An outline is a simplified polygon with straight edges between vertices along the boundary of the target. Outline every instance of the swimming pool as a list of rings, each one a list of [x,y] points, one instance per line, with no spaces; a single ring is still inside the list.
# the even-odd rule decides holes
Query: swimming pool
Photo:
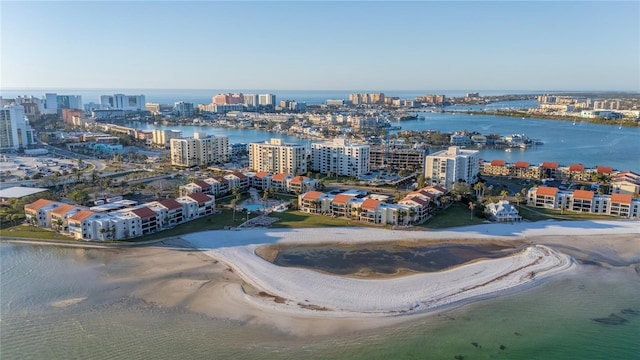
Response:
[[[263,205],[257,204],[250,204],[248,205],[244,205],[243,208],[249,211],[253,211],[264,210],[265,207]]]

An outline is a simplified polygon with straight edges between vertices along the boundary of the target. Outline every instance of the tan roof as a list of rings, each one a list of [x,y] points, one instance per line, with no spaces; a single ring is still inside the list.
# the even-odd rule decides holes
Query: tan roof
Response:
[[[34,202],[25,206],[25,210],[28,210],[37,211],[42,208],[52,203],[53,203],[53,201],[45,199],[39,199]]]
[[[365,199],[360,207],[364,210],[376,210],[381,201],[373,199],[372,199],[368,198],[370,199]]]
[[[558,189],[554,187],[539,186],[536,191],[536,195],[539,196],[550,196],[555,197],[557,193]]]
[[[584,171],[584,165],[582,164],[571,164],[569,167],[569,171],[574,172],[572,171],[577,171],[579,172]]]
[[[285,173],[280,173],[272,177],[272,181],[280,182],[284,180],[287,176],[287,174]]]
[[[203,193],[192,193],[194,194],[186,195],[200,204],[211,201],[211,198],[207,195]]]
[[[584,200],[593,200],[594,193],[592,191],[582,190],[575,190],[573,194],[573,199]]]
[[[136,209],[130,211],[133,213],[137,216],[142,219],[146,219],[151,218],[157,216],[157,215],[154,211],[147,207],[143,207]]]
[[[69,221],[78,222],[80,223],[81,222],[85,219],[95,214],[93,211],[87,210],[81,210],[69,218]]]
[[[612,194],[611,197],[611,203],[615,203],[626,204],[630,205],[632,201],[632,195],[630,194]]]
[[[308,200],[312,201],[318,199],[319,197],[323,195],[323,193],[322,192],[314,191],[309,191],[303,195],[303,200]]]
[[[610,174],[613,172],[613,168],[609,166],[597,166],[597,173],[606,174]]]
[[[491,162],[491,166],[504,166],[505,164],[505,160],[492,160]]]
[[[337,204],[347,204],[348,202],[352,197],[352,195],[341,194],[337,194],[332,201],[332,203]]]
[[[167,199],[159,201],[160,204],[165,207],[169,210],[173,210],[178,208],[182,208],[182,206],[180,203],[173,199]]]
[[[528,168],[529,166],[529,162],[521,161],[517,161],[515,164],[515,168]]]
[[[558,167],[558,163],[556,162],[543,162],[542,165],[543,168],[548,169],[557,169]]]
[[[75,205],[68,204],[64,204],[51,211],[51,214],[54,215],[58,216],[62,216],[76,207]]]

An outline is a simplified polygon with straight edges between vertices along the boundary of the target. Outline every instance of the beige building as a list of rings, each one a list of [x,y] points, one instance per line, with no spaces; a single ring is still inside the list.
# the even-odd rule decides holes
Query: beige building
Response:
[[[302,145],[292,144],[286,144],[280,139],[272,139],[268,142],[262,143],[251,143],[249,153],[250,167],[257,172],[282,173],[297,175],[307,173],[306,147]]]
[[[176,130],[165,130],[155,129],[152,136],[153,144],[157,146],[166,148],[170,148],[170,139],[178,139],[182,138],[182,131]]]
[[[228,138],[209,135],[202,133],[195,133],[193,138],[173,139],[170,140],[171,154],[171,165],[190,168],[196,166],[207,166],[214,163],[224,162],[228,161]]]

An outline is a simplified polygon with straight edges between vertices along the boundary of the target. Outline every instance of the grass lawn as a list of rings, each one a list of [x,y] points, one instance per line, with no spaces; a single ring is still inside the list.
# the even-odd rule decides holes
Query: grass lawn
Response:
[[[435,216],[428,220],[424,224],[418,225],[421,227],[433,229],[437,229],[473,225],[481,224],[488,219],[474,217],[470,219],[470,210],[466,205],[456,202],[451,205],[445,210],[440,212]]]
[[[357,221],[353,221],[345,218],[333,218],[328,216],[311,214],[299,211],[290,211],[281,213],[275,212],[268,215],[272,217],[280,219],[271,225],[274,228],[299,228],[322,227],[358,226],[366,226],[366,225]]]
[[[18,225],[4,228],[0,229],[0,237],[30,238],[34,239],[57,240],[63,240],[78,241],[78,240],[61,234],[54,231],[38,227],[34,227],[29,225],[22,225]]]
[[[188,222],[179,225],[171,229],[129,240],[130,241],[145,241],[169,237],[173,237],[197,232],[213,230],[219,230],[223,229],[227,226],[238,226],[248,219],[245,212],[236,211],[235,218],[235,223],[233,220],[233,210],[222,209],[220,214],[215,214]],[[260,214],[250,214],[249,219],[254,218]]]
[[[619,220],[619,217],[604,215],[566,211],[565,210],[563,215],[560,210],[556,210],[541,208],[537,208],[522,205],[516,206],[521,216],[525,219],[532,221],[537,221],[553,219],[560,220]]]

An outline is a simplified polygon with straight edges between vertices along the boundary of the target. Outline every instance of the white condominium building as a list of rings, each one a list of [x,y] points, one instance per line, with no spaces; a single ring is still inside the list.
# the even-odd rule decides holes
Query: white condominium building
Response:
[[[33,131],[29,126],[25,118],[25,112],[23,106],[19,105],[12,106],[5,106],[0,109],[0,149],[5,150],[17,150],[21,147],[25,148],[29,145],[34,144]]]
[[[251,143],[249,153],[250,163],[250,167],[257,172],[283,173],[298,175],[307,173],[306,149],[304,145],[290,144],[284,144],[282,139],[271,139],[270,142],[260,143]]]
[[[178,139],[182,138],[182,131],[178,130],[173,130],[153,129],[153,144],[161,146],[165,148],[170,148],[170,139]]]
[[[335,139],[331,142],[321,143],[316,143],[312,144],[312,156],[311,154],[312,163],[311,167],[313,171],[319,172],[325,174],[330,172],[336,175],[358,177],[363,174],[368,173],[370,169],[370,145],[350,144],[344,139]]]
[[[116,94],[112,96],[110,95],[104,95],[100,97],[100,102],[103,109],[116,109],[128,111],[141,111],[146,110],[146,104],[144,95],[136,95],[132,96],[121,94]]]
[[[173,139],[170,140],[171,155],[171,165],[184,167],[205,166],[215,163],[220,163],[228,161],[228,138],[210,135],[208,136],[204,133],[195,133],[193,138]]]
[[[432,184],[436,184],[442,186],[448,190],[452,189],[454,184],[460,180],[470,185],[476,181],[479,170],[479,151],[475,150],[465,150],[453,145],[446,150],[439,151],[427,156],[426,161],[426,165],[425,178],[430,178]]]

